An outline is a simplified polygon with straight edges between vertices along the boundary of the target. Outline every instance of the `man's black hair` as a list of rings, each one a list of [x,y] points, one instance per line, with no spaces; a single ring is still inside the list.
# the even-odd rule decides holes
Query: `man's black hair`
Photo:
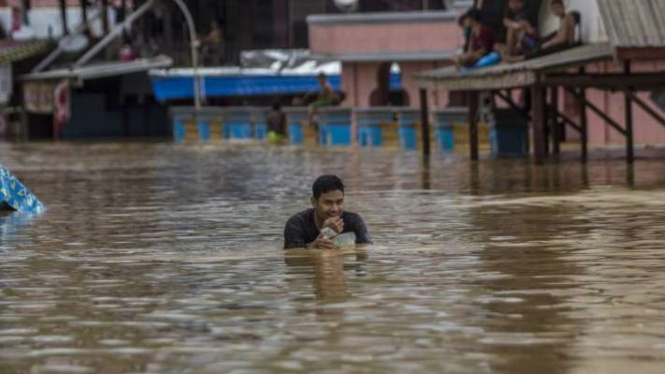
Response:
[[[469,9],[458,19],[459,26],[463,26],[464,21],[468,18],[476,21],[481,22],[481,12],[477,8],[473,7]]]
[[[338,177],[334,175],[322,175],[316,179],[312,187],[313,197],[317,199],[324,193],[339,190],[344,194],[344,186],[342,180]]]
[[[274,101],[272,105],[272,109],[275,111],[277,111],[281,110],[281,105],[280,101]]]

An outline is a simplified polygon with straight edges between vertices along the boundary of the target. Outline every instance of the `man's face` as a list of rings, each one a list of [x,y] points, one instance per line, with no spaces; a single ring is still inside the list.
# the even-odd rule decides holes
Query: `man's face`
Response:
[[[559,17],[561,17],[565,16],[565,10],[564,6],[560,3],[555,3],[551,5],[552,13]]]
[[[510,0],[509,3],[509,7],[511,11],[515,12],[519,12],[523,10],[524,6],[524,1],[522,0]]]
[[[312,198],[312,201],[315,212],[319,218],[323,221],[329,218],[340,216],[342,215],[344,204],[344,193],[340,190],[326,192],[321,194],[318,199]]]

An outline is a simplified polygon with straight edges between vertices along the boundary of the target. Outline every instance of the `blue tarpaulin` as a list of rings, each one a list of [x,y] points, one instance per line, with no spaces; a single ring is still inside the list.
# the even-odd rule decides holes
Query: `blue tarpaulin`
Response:
[[[295,94],[316,93],[319,89],[317,76],[313,75],[237,75],[235,76],[202,76],[201,79],[204,83],[204,93],[206,97],[220,97],[266,95]],[[193,98],[193,78],[189,76],[151,76],[154,94],[158,101]],[[334,90],[339,91],[341,87],[339,75],[328,75],[327,79]],[[391,74],[390,89],[399,89],[401,85],[401,76],[397,74]]]
[[[40,201],[17,179],[5,168],[0,164],[0,205],[4,204],[13,210],[23,213],[32,214],[40,213],[44,211],[44,207]]]

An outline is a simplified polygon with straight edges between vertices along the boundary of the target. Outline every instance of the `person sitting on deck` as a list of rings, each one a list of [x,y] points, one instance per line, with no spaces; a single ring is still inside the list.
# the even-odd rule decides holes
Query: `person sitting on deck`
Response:
[[[536,49],[538,45],[538,33],[535,27],[529,22],[525,8],[525,0],[509,0],[508,7],[509,12],[503,22],[506,29],[506,45],[497,45],[495,48],[501,53],[503,61],[509,61],[514,56],[519,56]]]
[[[468,51],[460,55],[453,57],[452,62],[458,67],[469,67],[474,65],[486,55],[493,52],[496,39],[496,35],[493,29],[485,25],[481,21],[481,17],[479,9],[472,8],[459,18],[459,25],[466,30],[470,30],[470,38]]]
[[[540,57],[566,50],[576,45],[576,40],[575,31],[580,22],[580,16],[578,12],[566,12],[565,6],[562,0],[550,0],[550,9],[552,14],[559,18],[560,22],[558,30],[542,38],[538,44],[533,50],[525,51],[525,55],[512,57],[509,61],[513,62]]]
[[[328,106],[335,105],[338,101],[338,97],[334,90],[327,80],[325,73],[320,73],[318,76],[319,94],[318,92],[317,100],[309,105],[309,123],[313,125],[313,121],[316,110],[316,108],[323,106]]]
[[[358,214],[350,212],[344,210],[344,186],[342,181],[339,177],[332,175],[323,175],[316,179],[312,188],[313,195],[311,199],[312,208],[301,212],[293,216],[287,221],[284,232],[284,249],[304,248],[311,249],[335,249],[334,236],[345,233],[355,233],[355,244],[372,244],[367,228],[363,220]]]
[[[553,53],[568,48],[575,43],[575,32],[578,21],[574,11],[567,14],[563,0],[551,0],[550,5],[551,11],[560,21],[559,29],[555,32],[543,38],[543,43],[541,46],[541,52]]]

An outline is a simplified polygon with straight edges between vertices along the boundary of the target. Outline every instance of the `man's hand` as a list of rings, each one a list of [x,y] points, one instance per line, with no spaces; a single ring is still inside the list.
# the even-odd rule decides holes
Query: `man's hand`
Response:
[[[323,237],[323,235],[319,235],[313,242],[308,244],[306,248],[313,249],[334,249],[335,247],[332,241]]]
[[[323,223],[322,227],[328,227],[335,231],[338,235],[339,234],[343,231],[344,227],[344,223],[340,215],[336,217],[333,217],[326,219]]]

